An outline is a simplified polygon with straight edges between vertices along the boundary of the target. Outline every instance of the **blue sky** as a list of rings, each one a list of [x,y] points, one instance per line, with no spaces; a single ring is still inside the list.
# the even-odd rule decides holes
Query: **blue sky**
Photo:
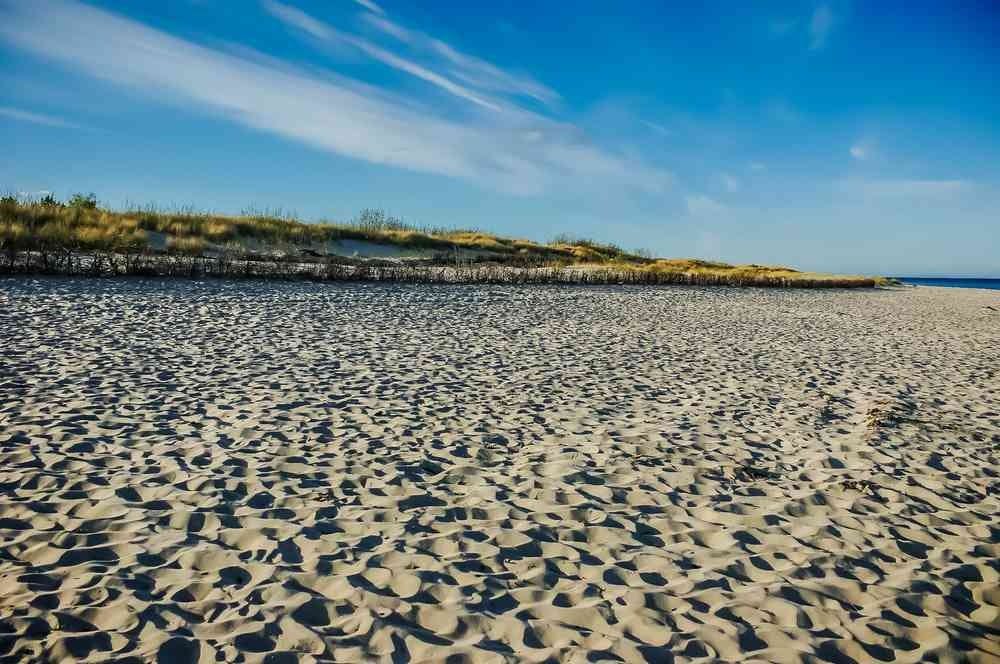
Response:
[[[0,0],[0,187],[21,193],[93,191],[106,204],[151,203],[237,213],[246,208],[283,209],[310,219],[349,219],[363,207],[380,207],[416,223],[479,228],[541,241],[567,232],[674,256],[795,265],[807,269],[863,273],[1000,276],[1000,45],[1000,10],[988,3],[854,2],[681,3],[647,2],[501,3],[309,0],[129,2],[54,0]]]

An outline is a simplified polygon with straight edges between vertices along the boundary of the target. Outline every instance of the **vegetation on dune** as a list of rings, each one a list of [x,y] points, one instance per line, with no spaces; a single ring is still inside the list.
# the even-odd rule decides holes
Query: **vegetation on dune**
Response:
[[[91,273],[120,273],[183,273],[233,274],[237,262],[253,261],[257,268],[239,267],[244,276],[294,275],[321,278],[379,278],[405,280],[554,281],[597,283],[686,283],[777,286],[872,286],[884,283],[873,278],[807,274],[789,268],[754,265],[735,265],[692,259],[654,259],[646,251],[626,251],[619,246],[563,235],[546,244],[497,236],[480,230],[414,226],[376,209],[366,209],[348,223],[304,223],[278,213],[261,213],[251,210],[234,217],[190,211],[166,212],[151,208],[116,211],[101,208],[93,194],[76,194],[63,204],[50,195],[36,201],[7,196],[0,200],[0,272],[44,271],[77,273],[83,264],[71,256],[86,254],[98,257],[86,263]],[[352,261],[331,251],[332,243],[355,240],[425,251],[430,258],[404,266],[386,266],[380,271],[355,267],[344,270],[328,268],[321,277],[315,269],[261,269],[259,262],[346,264]],[[434,272],[434,266],[447,266],[451,272]]]
[[[344,223],[306,223],[274,214],[261,214],[251,210],[240,216],[226,216],[193,212],[162,212],[151,208],[115,211],[98,208],[94,195],[75,194],[65,205],[49,197],[38,201],[24,201],[10,195],[0,200],[0,249],[32,250],[50,248],[81,250],[130,248],[139,243],[151,244],[150,232],[163,235],[168,249],[188,254],[200,244],[203,249],[230,248],[239,241],[252,240],[258,245],[274,251],[286,251],[344,240],[356,240],[443,252],[459,249],[497,254],[497,258],[520,256],[544,262],[576,263],[580,262],[643,261],[648,259],[613,246],[590,241],[559,238],[546,245],[519,239],[504,238],[478,230],[415,226],[377,209],[364,209],[354,220]]]

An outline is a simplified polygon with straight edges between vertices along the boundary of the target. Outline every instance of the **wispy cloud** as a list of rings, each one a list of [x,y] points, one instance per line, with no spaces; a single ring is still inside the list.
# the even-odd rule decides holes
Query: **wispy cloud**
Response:
[[[367,40],[339,31],[298,9],[273,0],[268,0],[262,4],[268,12],[286,24],[302,30],[324,41],[335,41],[351,45],[370,57],[398,70],[402,71],[434,85],[458,97],[493,110],[499,110],[498,104],[451,80],[427,68],[393,53]]]
[[[866,197],[883,198],[943,199],[959,195],[972,189],[973,183],[969,181],[957,179],[948,180],[926,179],[849,179],[837,182],[837,188],[844,193]]]
[[[367,14],[363,18],[369,25],[414,49],[434,57],[444,66],[448,68],[449,74],[469,85],[484,91],[528,97],[549,105],[556,103],[561,98],[555,91],[527,76],[513,74],[479,58],[462,53],[445,42],[418,31],[407,28],[382,16]]]
[[[823,4],[815,8],[809,22],[810,50],[817,50],[822,49],[826,44],[829,36],[835,24],[835,16],[829,5]]]
[[[44,3],[17,0],[0,5],[0,40],[89,75],[187,109],[215,113],[252,128],[286,137],[322,150],[379,164],[477,181],[489,187],[526,195],[552,189],[599,185],[661,191],[669,185],[670,175],[634,158],[624,157],[594,145],[577,128],[525,112],[464,114],[460,121],[442,116],[436,110],[378,88],[327,72],[316,75],[300,72],[286,63],[215,50],[172,36],[129,19],[70,0],[48,0]]]
[[[826,45],[830,36],[842,17],[835,12],[828,3],[816,5],[810,14],[797,18],[784,17],[771,19],[768,23],[768,30],[771,36],[777,38],[792,36],[808,36],[809,50],[816,51],[823,49]]]
[[[0,107],[0,116],[7,117],[15,120],[53,127],[64,128],[80,128],[79,125],[54,116],[32,112],[10,107]]]
[[[295,7],[290,6],[273,0],[263,0],[262,5],[266,11],[286,24],[306,32],[319,39],[331,39],[335,33],[327,25]]]
[[[697,194],[699,195],[690,195],[685,197],[685,203],[689,214],[693,216],[704,217],[712,217],[719,216],[726,213],[728,209],[727,206],[705,195]]]
[[[849,149],[850,155],[855,159],[861,161],[866,160],[870,155],[870,151],[868,147],[860,143],[855,143]]]
[[[384,15],[385,11],[376,3],[372,0],[352,0],[357,4],[369,11],[375,14]]]
[[[642,120],[641,123],[650,129],[657,134],[663,137],[668,137],[673,136],[674,132],[660,124],[654,122]]]

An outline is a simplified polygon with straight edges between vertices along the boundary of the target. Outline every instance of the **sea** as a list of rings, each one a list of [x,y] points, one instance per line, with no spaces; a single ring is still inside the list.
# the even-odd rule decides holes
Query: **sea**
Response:
[[[948,287],[963,288],[974,288],[996,290],[1000,290],[1000,279],[984,278],[951,278],[929,277],[896,277],[902,282],[906,284],[916,285]]]

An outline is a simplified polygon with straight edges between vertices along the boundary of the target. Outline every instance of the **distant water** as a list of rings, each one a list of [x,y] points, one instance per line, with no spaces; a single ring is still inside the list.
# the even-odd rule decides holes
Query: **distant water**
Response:
[[[962,288],[975,288],[996,290],[1000,290],[1000,279],[972,278],[947,278],[913,277],[898,277],[899,280],[906,284],[949,287]]]

